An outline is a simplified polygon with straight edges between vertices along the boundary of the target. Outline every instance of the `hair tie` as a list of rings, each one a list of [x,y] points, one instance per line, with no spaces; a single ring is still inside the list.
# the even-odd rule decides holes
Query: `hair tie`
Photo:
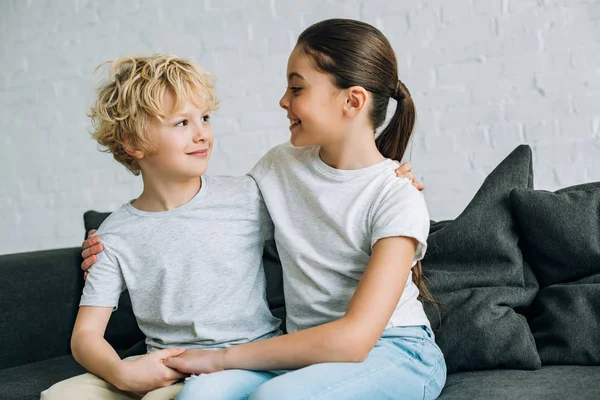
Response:
[[[400,101],[404,100],[407,96],[404,91],[403,88],[405,87],[403,83],[399,80],[398,79],[396,86],[396,87],[391,97],[398,101]]]

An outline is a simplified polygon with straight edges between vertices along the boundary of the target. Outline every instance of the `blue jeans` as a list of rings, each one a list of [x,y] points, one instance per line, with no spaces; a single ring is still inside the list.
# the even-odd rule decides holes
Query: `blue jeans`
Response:
[[[360,363],[322,363],[291,371],[261,371],[229,370],[188,378],[176,400],[206,399],[211,400],[229,400],[248,399],[252,400],[283,399],[434,399],[439,396],[446,380],[446,367],[443,354],[435,342],[433,334],[428,327],[416,326],[396,327],[386,329],[366,360]]]

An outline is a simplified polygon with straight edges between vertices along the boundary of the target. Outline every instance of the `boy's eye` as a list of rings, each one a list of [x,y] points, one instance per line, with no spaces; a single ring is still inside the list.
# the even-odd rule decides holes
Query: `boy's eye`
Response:
[[[209,122],[210,118],[211,118],[210,115],[206,115],[202,117],[203,121],[205,122]]]
[[[179,122],[174,126],[179,127],[184,127],[188,125],[189,124],[188,120],[183,120]]]
[[[293,92],[291,93],[295,93],[301,90],[303,88],[297,87],[289,87],[289,91],[290,90]]]

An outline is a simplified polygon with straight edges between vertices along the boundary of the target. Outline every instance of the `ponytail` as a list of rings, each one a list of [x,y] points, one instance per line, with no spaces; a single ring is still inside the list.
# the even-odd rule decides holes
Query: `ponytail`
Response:
[[[384,157],[399,161],[401,161],[410,140],[416,116],[415,106],[409,91],[399,79],[396,88],[390,97],[394,98],[397,102],[397,106],[392,118],[387,126],[376,139],[376,145],[379,151]]]

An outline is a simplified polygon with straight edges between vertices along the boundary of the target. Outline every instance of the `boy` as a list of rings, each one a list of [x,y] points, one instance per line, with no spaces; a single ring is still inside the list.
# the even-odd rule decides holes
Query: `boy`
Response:
[[[77,399],[88,398],[117,399],[146,398],[173,398],[180,387],[158,390],[171,385],[186,376],[164,365],[161,360],[178,355],[190,348],[216,349],[278,335],[280,320],[272,316],[267,305],[262,256],[265,239],[272,236],[272,226],[256,184],[250,177],[204,177],[213,144],[213,134],[209,123],[210,114],[216,107],[213,77],[192,63],[173,56],[156,55],[151,57],[121,58],[112,63],[110,80],[100,88],[90,115],[94,123],[93,137],[136,176],[141,173],[144,187],[141,195],[112,214],[99,228],[104,247],[86,280],[71,341],[73,357],[91,373],[60,382],[41,394],[42,399]],[[148,354],[122,360],[103,337],[111,312],[117,307],[120,293],[128,288],[137,321],[146,338]]]

